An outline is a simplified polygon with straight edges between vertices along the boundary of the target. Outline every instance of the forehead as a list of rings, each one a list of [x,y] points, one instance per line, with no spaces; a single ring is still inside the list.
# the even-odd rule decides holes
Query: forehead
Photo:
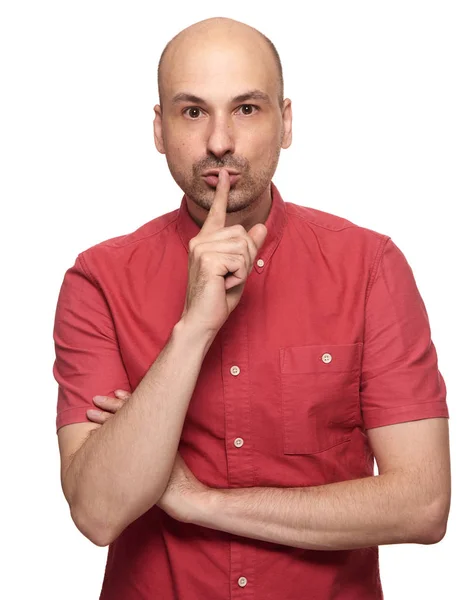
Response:
[[[214,101],[233,97],[251,89],[260,89],[272,96],[276,93],[278,82],[277,68],[272,53],[261,40],[244,39],[226,42],[225,40],[206,41],[201,39],[187,40],[175,47],[167,56],[163,66],[162,73],[164,100],[169,102],[178,92],[187,92]]]

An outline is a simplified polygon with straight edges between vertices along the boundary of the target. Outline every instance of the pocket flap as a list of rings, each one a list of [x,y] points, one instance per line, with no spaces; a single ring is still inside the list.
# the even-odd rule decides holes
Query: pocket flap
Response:
[[[363,343],[360,342],[356,343],[343,345],[337,344],[324,344],[284,347],[280,348],[280,367],[282,373],[305,373],[309,372],[320,373],[324,373],[347,372],[360,369],[362,350]]]

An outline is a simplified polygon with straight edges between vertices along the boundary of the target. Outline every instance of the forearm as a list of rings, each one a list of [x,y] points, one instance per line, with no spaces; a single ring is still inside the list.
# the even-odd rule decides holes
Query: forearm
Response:
[[[211,490],[209,503],[196,518],[196,523],[203,526],[247,537],[301,548],[319,550],[340,550],[399,543],[431,543],[436,534],[432,508],[425,505],[422,486],[417,486],[411,474],[386,473],[382,475],[312,487],[290,488],[252,488]]]
[[[66,475],[66,482],[73,519],[80,530],[91,539],[103,540],[103,544],[108,543],[132,522],[156,503],[164,492],[170,476],[188,406],[205,356],[213,340],[212,335],[204,335],[187,327],[181,320],[173,330],[170,339],[124,406],[108,421],[91,435],[74,457]]]

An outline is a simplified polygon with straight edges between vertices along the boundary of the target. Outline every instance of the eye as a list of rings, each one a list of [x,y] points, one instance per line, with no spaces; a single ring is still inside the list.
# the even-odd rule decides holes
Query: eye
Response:
[[[258,110],[258,107],[254,105],[250,104],[244,104],[240,106],[240,108],[241,114],[246,115],[244,116],[254,114],[254,112]]]
[[[198,107],[191,106],[193,107],[189,107],[183,111],[183,114],[187,115],[190,119],[194,120],[200,117],[201,115],[201,109]]]

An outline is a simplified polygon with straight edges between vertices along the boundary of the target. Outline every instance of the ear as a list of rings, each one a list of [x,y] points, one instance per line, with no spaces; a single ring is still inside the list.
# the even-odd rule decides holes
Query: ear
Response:
[[[291,144],[292,140],[292,116],[291,99],[285,99],[283,103],[282,114],[283,126],[283,130],[281,146],[284,149],[288,148]]]
[[[153,122],[154,138],[155,145],[157,149],[161,154],[165,154],[165,149],[164,147],[163,136],[162,113],[160,105],[154,105],[154,118]]]

